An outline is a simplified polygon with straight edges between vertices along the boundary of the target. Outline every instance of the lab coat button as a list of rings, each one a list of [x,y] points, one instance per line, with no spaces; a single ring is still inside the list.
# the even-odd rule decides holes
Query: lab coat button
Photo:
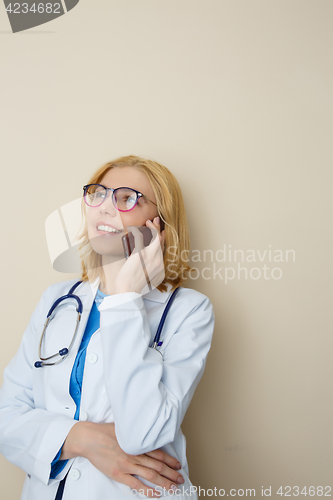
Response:
[[[92,364],[96,363],[97,359],[98,361],[98,356],[94,353],[90,353],[88,356],[88,362]]]
[[[87,421],[88,419],[88,413],[86,411],[82,410],[80,412],[80,418],[79,416],[80,421]]]
[[[81,474],[80,474],[79,470],[75,469],[71,469],[68,475],[71,480],[76,481],[80,478]]]

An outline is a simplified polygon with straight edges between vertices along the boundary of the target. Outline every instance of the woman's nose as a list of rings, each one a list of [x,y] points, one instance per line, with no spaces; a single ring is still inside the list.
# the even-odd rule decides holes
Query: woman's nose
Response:
[[[108,195],[104,201],[100,206],[99,209],[101,214],[107,214],[113,218],[115,219],[116,224],[119,228],[123,227],[122,219],[121,218],[121,214],[115,207],[113,203],[112,197],[112,193],[108,192]]]
[[[112,196],[112,192],[108,191],[107,190],[107,195],[105,199],[99,208],[100,208],[101,213],[107,213],[113,216],[114,216],[120,213],[118,211],[115,207],[113,203]]]

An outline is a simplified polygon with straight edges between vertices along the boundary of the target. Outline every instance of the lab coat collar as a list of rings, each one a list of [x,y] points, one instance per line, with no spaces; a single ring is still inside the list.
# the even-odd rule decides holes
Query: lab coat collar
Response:
[[[151,291],[147,293],[143,296],[144,300],[149,300],[154,302],[165,303],[170,295],[170,291],[172,287],[171,283],[167,283],[167,292],[160,292],[156,287]],[[82,294],[80,291],[80,296],[86,296],[90,287],[90,293],[94,299],[95,297],[99,286],[100,280],[98,276],[95,281],[91,283],[87,281],[82,284]]]
[[[170,295],[170,291],[172,287],[171,283],[166,283],[167,288],[167,292],[161,292],[156,288],[144,295],[143,298],[146,300],[148,300],[161,303],[165,303],[168,298]]]
[[[94,282],[90,283],[89,281],[83,281],[74,292],[76,295],[76,293],[82,298],[88,295],[88,293],[91,297],[95,298],[98,288],[100,279],[98,277]]]

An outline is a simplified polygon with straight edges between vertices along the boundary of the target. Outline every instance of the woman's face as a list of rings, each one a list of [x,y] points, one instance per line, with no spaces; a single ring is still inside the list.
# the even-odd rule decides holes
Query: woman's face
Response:
[[[101,205],[97,207],[90,207],[86,205],[87,222],[88,234],[91,245],[95,252],[102,255],[114,256],[115,259],[124,258],[124,252],[121,239],[125,232],[124,228],[128,228],[128,226],[141,226],[145,225],[147,220],[153,220],[158,214],[156,206],[145,198],[140,197],[136,206],[131,210],[127,212],[120,212],[113,205],[111,193],[108,191],[109,195]],[[146,174],[135,167],[115,167],[108,170],[99,183],[108,188],[128,187],[136,190],[140,192],[156,203],[156,198]],[[98,228],[101,226],[109,226],[122,232],[109,232]]]

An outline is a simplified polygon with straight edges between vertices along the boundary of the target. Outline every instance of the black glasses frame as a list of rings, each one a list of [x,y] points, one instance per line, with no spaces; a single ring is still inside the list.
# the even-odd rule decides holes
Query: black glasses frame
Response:
[[[158,205],[147,197],[147,196],[140,192],[132,188],[126,187],[121,187],[114,189],[105,187],[104,185],[93,183],[94,184],[90,184],[83,186],[84,195],[83,193],[85,203],[90,207],[96,208],[97,207],[101,205],[107,198],[107,192],[110,191],[112,192],[112,200],[113,204],[117,210],[123,212],[127,212],[133,210],[137,204],[140,198],[143,197],[152,203],[157,206]],[[132,208],[131,208],[127,210],[122,210],[117,207],[116,202],[116,197],[115,193],[121,189],[127,189],[132,191],[136,193],[136,199],[135,203]],[[88,203],[86,198],[88,189],[92,186],[99,186],[106,190],[106,196],[99,205],[91,205]]]

